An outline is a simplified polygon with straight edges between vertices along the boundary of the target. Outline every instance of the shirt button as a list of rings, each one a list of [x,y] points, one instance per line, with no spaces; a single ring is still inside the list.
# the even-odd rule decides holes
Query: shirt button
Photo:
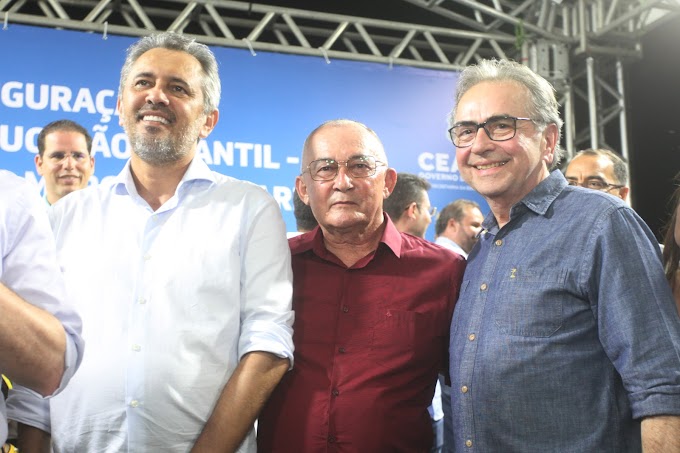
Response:
[[[461,388],[461,392],[463,393],[467,393],[468,391],[468,387],[466,386],[462,386]]]
[[[336,440],[337,439],[333,436],[328,436],[327,440],[328,440],[329,443],[334,443]]]
[[[481,290],[484,291],[488,288],[488,285],[485,283],[483,283],[480,287]]]
[[[131,350],[132,348],[132,350],[137,352],[141,350],[141,346],[138,344],[133,344]]]
[[[138,407],[139,406],[139,402],[136,400],[131,400],[130,402],[130,406],[134,408]]]
[[[472,447],[472,441],[468,439],[468,440],[465,441],[465,445],[468,447]]]
[[[501,246],[503,243],[503,241],[499,239],[495,241],[495,245],[497,246]]]
[[[342,309],[343,312],[345,313],[349,312],[349,307],[347,306],[343,306]]]
[[[142,297],[139,297],[137,301],[140,304],[144,304],[146,303],[146,299]]]
[[[339,390],[335,389],[332,390],[332,395],[334,396],[338,396],[339,394]]]
[[[146,262],[147,261],[151,259],[151,255],[149,254],[145,254],[144,256],[143,254],[143,258]]]
[[[470,334],[469,337],[468,337],[470,341],[474,341],[476,337],[474,333],[472,334]]]
[[[343,347],[340,347],[339,350],[340,353],[345,353],[346,351],[347,350]]]

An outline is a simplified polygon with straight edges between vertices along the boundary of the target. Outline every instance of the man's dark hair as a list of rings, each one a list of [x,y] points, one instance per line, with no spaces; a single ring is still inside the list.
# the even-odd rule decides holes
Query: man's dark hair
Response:
[[[85,137],[88,154],[91,154],[92,142],[92,138],[86,129],[79,124],[73,121],[65,119],[54,121],[44,127],[39,134],[37,141],[39,155],[43,157],[45,149],[45,141],[48,134],[57,131],[74,132],[82,134]]]
[[[383,203],[383,209],[395,223],[401,217],[403,213],[410,204],[414,202],[418,204],[422,203],[423,192],[427,192],[431,187],[430,183],[424,179],[413,174],[405,173],[398,173],[397,181],[392,193]]]
[[[310,231],[316,227],[318,223],[313,214],[310,206],[301,200],[296,190],[294,190],[293,193],[294,215],[296,220],[296,227],[298,231],[303,232]]]
[[[442,210],[437,218],[435,226],[435,235],[438,236],[444,232],[450,220],[452,219],[459,223],[464,219],[466,208],[480,208],[476,202],[465,199],[459,199],[450,203]]]
[[[613,151],[608,149],[602,148],[594,149],[590,148],[578,152],[573,156],[571,160],[583,155],[592,156],[600,156],[608,158],[612,162],[613,166],[614,177],[617,179],[616,184],[627,186],[628,184],[628,167],[626,159],[624,157]]]

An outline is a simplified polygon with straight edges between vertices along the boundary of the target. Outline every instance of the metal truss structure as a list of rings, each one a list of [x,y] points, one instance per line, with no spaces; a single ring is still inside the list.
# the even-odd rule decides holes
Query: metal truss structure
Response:
[[[349,15],[333,14],[274,5],[275,0],[256,2],[217,0],[177,0],[155,1],[129,0],[0,0],[0,19],[5,30],[14,23],[78,30],[99,33],[105,38],[109,34],[139,36],[162,30],[181,32],[209,45],[249,49],[254,56],[258,50],[317,56],[326,60],[344,59],[457,71],[482,58],[509,58],[521,61],[552,82],[558,91],[565,119],[564,145],[569,155],[578,148],[610,146],[628,158],[626,106],[625,63],[642,58],[641,38],[649,31],[664,22],[680,16],[680,2],[673,0],[391,0],[391,8],[414,11],[414,23]]]

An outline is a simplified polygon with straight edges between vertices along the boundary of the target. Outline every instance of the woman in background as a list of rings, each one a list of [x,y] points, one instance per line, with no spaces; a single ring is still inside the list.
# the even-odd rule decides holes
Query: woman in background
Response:
[[[678,185],[671,198],[672,214],[665,228],[664,245],[662,257],[666,277],[670,284],[672,289],[678,311],[680,314],[680,224],[678,220],[680,211],[680,185]],[[676,178],[676,180],[680,179],[680,173]]]

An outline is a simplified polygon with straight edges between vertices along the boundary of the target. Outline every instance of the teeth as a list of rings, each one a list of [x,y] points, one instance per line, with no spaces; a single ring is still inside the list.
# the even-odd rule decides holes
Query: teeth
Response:
[[[152,121],[159,122],[163,124],[169,124],[169,121],[162,117],[149,115],[147,115],[143,117],[143,120],[148,121]]]
[[[484,170],[492,168],[499,167],[505,165],[506,162],[501,162],[497,163],[479,166],[475,166],[476,169],[480,170]]]

